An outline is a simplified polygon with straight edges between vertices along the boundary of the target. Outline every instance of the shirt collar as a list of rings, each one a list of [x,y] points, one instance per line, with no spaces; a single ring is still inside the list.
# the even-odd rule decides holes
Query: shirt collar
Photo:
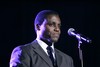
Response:
[[[36,39],[41,47],[42,47],[45,52],[48,45],[43,41],[37,38]],[[53,54],[54,52],[54,44],[53,42],[51,46],[53,50]]]

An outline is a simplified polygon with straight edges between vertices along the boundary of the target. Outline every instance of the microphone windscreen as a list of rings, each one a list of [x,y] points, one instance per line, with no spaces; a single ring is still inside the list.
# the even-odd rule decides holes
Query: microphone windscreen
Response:
[[[73,28],[69,28],[67,32],[69,36],[70,35],[72,34],[70,33],[76,30]]]

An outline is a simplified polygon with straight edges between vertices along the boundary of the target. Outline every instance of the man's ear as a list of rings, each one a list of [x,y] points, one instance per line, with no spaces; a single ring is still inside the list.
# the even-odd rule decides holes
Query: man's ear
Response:
[[[37,30],[40,30],[40,26],[41,25],[37,24],[35,25]]]

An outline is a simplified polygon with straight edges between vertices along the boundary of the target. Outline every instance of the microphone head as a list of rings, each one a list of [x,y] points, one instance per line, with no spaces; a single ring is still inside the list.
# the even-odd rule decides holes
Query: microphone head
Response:
[[[76,30],[73,28],[69,28],[67,33],[69,34],[67,35],[73,35],[70,33]]]

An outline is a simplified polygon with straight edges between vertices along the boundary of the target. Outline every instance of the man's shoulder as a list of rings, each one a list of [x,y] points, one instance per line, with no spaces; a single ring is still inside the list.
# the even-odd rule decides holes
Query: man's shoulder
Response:
[[[63,52],[58,49],[56,49],[56,52],[62,56],[68,58],[72,59],[73,58],[69,55]]]
[[[32,44],[29,43],[27,44],[19,45],[14,48],[13,51],[14,52],[21,52],[27,50],[31,48],[30,45]]]
[[[26,44],[16,46],[14,49],[15,50],[28,50],[32,49],[32,45],[34,45],[35,41],[35,40],[31,42]]]

